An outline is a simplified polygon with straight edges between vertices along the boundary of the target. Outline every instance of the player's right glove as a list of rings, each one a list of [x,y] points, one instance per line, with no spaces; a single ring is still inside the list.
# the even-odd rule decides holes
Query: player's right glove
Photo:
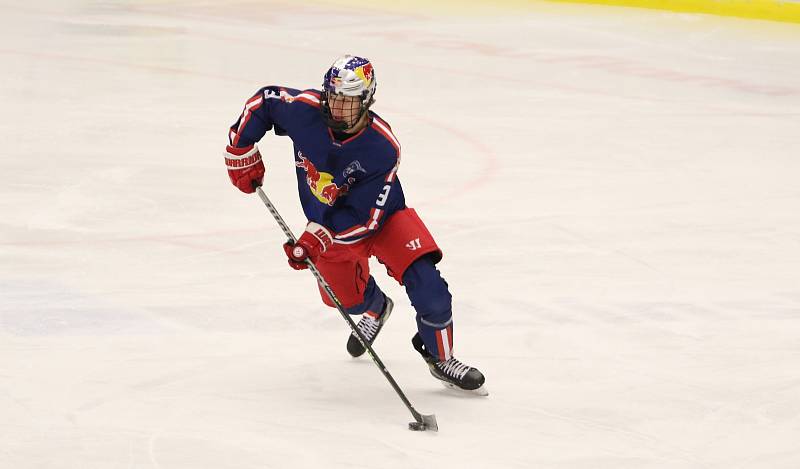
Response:
[[[254,145],[242,148],[233,147],[228,145],[224,154],[229,176],[232,183],[244,193],[252,193],[255,191],[254,186],[258,186],[262,185],[265,169],[258,147]]]
[[[306,229],[297,241],[293,244],[288,242],[284,244],[284,249],[288,259],[289,265],[296,270],[308,269],[306,259],[316,262],[320,254],[324,252],[334,243],[330,231],[321,225],[314,222],[309,222]]]

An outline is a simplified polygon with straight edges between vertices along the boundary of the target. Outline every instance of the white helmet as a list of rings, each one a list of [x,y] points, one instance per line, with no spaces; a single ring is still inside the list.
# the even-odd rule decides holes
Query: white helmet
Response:
[[[361,108],[359,116],[363,115],[374,101],[374,95],[376,88],[376,81],[373,67],[369,59],[348,55],[344,55],[335,60],[331,67],[326,72],[322,86],[321,110],[329,126],[336,128],[341,128],[341,123],[332,119],[328,102],[329,94],[338,94],[346,96],[356,96],[361,98]]]

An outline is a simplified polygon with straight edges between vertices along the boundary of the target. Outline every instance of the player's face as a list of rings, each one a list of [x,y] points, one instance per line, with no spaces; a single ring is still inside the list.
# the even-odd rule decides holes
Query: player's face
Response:
[[[360,98],[355,96],[345,96],[331,93],[329,96],[328,102],[333,119],[346,123],[348,128],[352,127],[358,122],[360,107],[361,107]]]

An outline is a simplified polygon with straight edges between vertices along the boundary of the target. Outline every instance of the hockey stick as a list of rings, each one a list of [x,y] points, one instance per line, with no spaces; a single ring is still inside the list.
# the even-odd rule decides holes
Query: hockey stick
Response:
[[[413,416],[416,422],[409,422],[409,430],[420,431],[430,430],[437,433],[438,425],[434,414],[426,415],[421,414],[415,409],[366,339],[346,312],[332,289],[316,267],[313,262],[307,259],[306,263],[318,282],[323,288],[362,345],[369,353],[373,361],[386,378]],[[297,242],[295,237],[286,223],[260,186],[254,186],[257,193],[284,233],[292,243]]]

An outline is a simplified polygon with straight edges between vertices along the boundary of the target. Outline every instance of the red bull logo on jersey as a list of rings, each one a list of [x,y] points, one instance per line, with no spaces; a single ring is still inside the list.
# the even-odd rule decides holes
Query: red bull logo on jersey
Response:
[[[329,173],[319,171],[313,163],[303,155],[302,151],[299,151],[295,160],[296,167],[302,168],[306,174],[306,181],[311,191],[319,201],[330,206],[334,204],[338,197],[345,194],[349,188],[348,183],[340,187],[333,180],[333,176]]]

